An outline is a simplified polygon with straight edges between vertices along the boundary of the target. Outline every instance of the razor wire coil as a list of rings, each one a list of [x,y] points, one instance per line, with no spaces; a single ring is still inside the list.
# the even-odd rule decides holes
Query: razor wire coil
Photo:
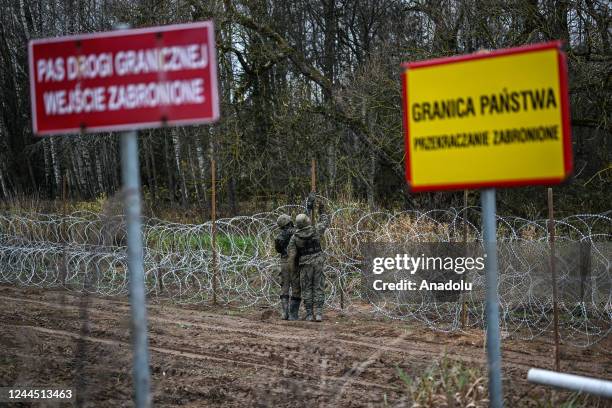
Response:
[[[0,214],[0,283],[45,288],[58,288],[107,296],[122,296],[129,292],[124,217],[86,212],[76,212],[69,215],[47,214]],[[335,207],[328,202],[330,225],[325,233],[326,277],[326,303],[328,307],[339,308],[341,294],[348,310],[367,300],[361,285],[361,247],[365,242],[462,242],[467,228],[467,241],[482,242],[479,220],[479,209],[475,207],[429,211],[373,212],[357,207]],[[242,308],[277,304],[279,290],[278,257],[271,244],[277,231],[276,220],[281,213],[296,214],[306,210],[301,205],[286,205],[269,212],[216,220],[218,300],[226,304]],[[169,299],[179,304],[209,303],[213,292],[212,223],[182,224],[150,218],[143,220],[144,262],[145,283],[150,300]],[[612,330],[612,290],[610,268],[610,243],[612,239],[612,219],[606,214],[578,214],[555,220],[556,240],[561,243],[588,242],[590,250],[589,261],[597,273],[589,278],[600,285],[578,301],[560,303],[562,341],[578,347],[587,347],[609,336]],[[543,335],[552,329],[552,295],[533,280],[532,258],[526,259],[523,254],[507,249],[500,257],[513,258],[522,267],[500,272],[499,292],[502,330],[506,335],[528,340]],[[424,297],[420,303],[405,303],[399,298],[369,303],[373,312],[394,319],[408,321],[417,320],[436,330],[447,331],[461,330],[462,302],[468,311],[468,327],[483,327],[485,321],[483,297],[476,293],[467,293],[460,302],[440,302]],[[532,246],[533,259],[547,259],[548,237],[547,220],[532,220],[511,216],[497,216],[498,243],[525,243]],[[560,263],[558,280],[570,279],[566,271],[569,267]],[[484,288],[484,276],[473,276],[474,287]]]

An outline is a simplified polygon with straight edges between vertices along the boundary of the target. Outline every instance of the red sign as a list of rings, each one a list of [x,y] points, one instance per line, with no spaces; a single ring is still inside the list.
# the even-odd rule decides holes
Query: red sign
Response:
[[[208,22],[118,31],[36,40],[29,43],[29,61],[33,130],[38,135],[64,133],[109,131],[214,122],[219,118],[219,108],[215,40],[213,23]]]

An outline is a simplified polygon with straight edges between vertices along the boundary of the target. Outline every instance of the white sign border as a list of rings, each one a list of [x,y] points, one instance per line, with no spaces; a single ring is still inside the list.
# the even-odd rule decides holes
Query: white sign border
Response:
[[[160,128],[175,125],[192,125],[207,124],[215,122],[220,118],[220,103],[218,95],[217,60],[217,54],[215,38],[214,23],[211,19],[209,21],[152,27],[116,30],[112,31],[73,35],[58,37],[30,40],[28,44],[28,59],[30,79],[30,93],[32,117],[32,128],[35,136],[43,136],[63,134],[90,133],[96,133],[153,128]],[[33,45],[70,41],[86,40],[98,38],[105,38],[171,31],[191,28],[208,28],[208,42],[212,47],[210,59],[211,63],[210,71],[212,79],[212,96],[213,102],[211,118],[197,120],[191,119],[145,122],[134,124],[127,124],[104,126],[96,126],[86,127],[83,131],[81,127],[58,129],[43,131],[37,130],[37,115],[33,60]]]

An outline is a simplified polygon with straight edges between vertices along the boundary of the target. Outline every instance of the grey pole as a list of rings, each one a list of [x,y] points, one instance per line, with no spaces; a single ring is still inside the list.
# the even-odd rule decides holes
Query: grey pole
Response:
[[[486,279],[486,318],[487,340],[487,351],[489,382],[489,387],[490,407],[497,408],[503,408],[503,397],[501,375],[501,360],[500,339],[498,293],[498,271],[496,229],[496,194],[494,188],[482,190],[481,195],[483,238],[486,257],[485,261]]]
[[[147,332],[146,300],[144,278],[141,213],[140,181],[137,130],[121,133],[121,161],[124,203],[124,210],[127,227],[127,250],[129,277],[129,292],[131,315],[131,333],[133,349],[133,378],[135,407],[140,408],[149,408],[151,404],[149,363]],[[114,30],[123,30],[131,28],[130,24],[119,23],[114,26]]]
[[[540,369],[533,368],[528,370],[528,381],[535,383],[556,387],[563,388],[582,393],[587,393],[604,397],[605,398],[612,398],[612,381],[561,373]]]
[[[135,392],[135,407],[140,408],[146,408],[151,407],[149,362],[147,334],[147,325],[143,259],[143,248],[141,230],[140,182],[138,152],[137,131],[129,131],[123,133],[121,137],[121,158],[124,204],[124,209],[127,226],[127,251],[129,275],[129,295],[132,320],[131,324],[133,349],[133,380]]]

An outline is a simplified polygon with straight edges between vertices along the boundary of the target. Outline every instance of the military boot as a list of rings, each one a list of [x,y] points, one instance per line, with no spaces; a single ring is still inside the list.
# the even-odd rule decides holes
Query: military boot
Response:
[[[289,318],[289,301],[288,297],[283,296],[281,299],[282,309],[281,313],[282,315],[282,319],[284,320],[288,320]]]
[[[323,308],[322,305],[317,305],[315,311],[315,320],[316,322],[320,322],[322,321],[322,317],[323,311],[322,313]]]
[[[306,314],[304,318],[305,321],[313,321],[313,308],[312,304],[305,304],[305,308]]]
[[[289,320],[293,321],[298,320],[299,310],[300,305],[301,301],[301,298],[297,298],[293,297],[291,299],[289,314]]]

